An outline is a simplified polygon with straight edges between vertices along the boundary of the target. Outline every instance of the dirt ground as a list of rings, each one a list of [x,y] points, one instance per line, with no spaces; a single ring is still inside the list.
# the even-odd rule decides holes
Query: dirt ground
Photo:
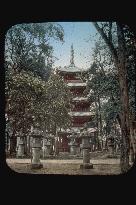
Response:
[[[39,169],[31,169],[30,164],[24,163],[18,163],[12,164],[8,163],[8,166],[13,170],[19,173],[37,174],[55,174],[72,175],[115,175],[120,174],[120,168],[118,164],[107,164],[109,165],[103,164],[99,164],[93,165],[93,169],[80,169],[80,164],[74,164],[70,163],[66,164],[48,163],[44,164],[43,168]]]
[[[115,158],[109,158],[107,157],[107,153],[92,153],[90,162],[93,164],[93,169],[81,169],[80,166],[83,162],[83,160],[81,159],[42,159],[41,162],[43,164],[43,168],[39,169],[31,169],[31,160],[29,159],[18,159],[12,158],[5,160],[7,161],[7,165],[13,170],[18,173],[33,174],[44,174],[73,175],[117,175],[121,173],[120,166],[120,162],[119,157]]]

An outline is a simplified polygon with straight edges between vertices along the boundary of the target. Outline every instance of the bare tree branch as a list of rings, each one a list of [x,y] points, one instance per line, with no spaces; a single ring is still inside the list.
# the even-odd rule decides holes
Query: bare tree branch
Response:
[[[98,32],[99,32],[102,37],[105,41],[105,42],[107,45],[112,54],[113,54],[116,65],[117,65],[118,61],[118,57],[117,52],[110,40],[104,32],[102,28],[99,28],[101,27],[97,24],[99,23],[93,22],[93,24]]]
[[[111,32],[112,28],[112,22],[110,22],[109,25],[109,33],[108,34],[109,40],[112,44],[112,36]]]

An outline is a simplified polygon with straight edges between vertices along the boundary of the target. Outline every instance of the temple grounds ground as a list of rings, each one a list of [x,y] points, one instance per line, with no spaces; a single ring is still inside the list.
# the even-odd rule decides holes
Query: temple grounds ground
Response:
[[[83,162],[82,158],[78,159],[46,159],[42,160],[41,158],[41,163],[43,164],[43,168],[39,169],[31,169],[31,159],[19,159],[11,158],[6,160],[9,167],[13,170],[18,173],[38,174],[53,174],[72,175],[117,175],[121,173],[120,166],[120,161],[119,156],[116,158],[108,158],[108,153],[98,152],[93,152],[95,153],[91,153],[91,158],[90,162],[93,163],[93,169],[85,169],[87,170],[80,169],[80,166]]]
[[[30,164],[31,160],[29,159],[7,159],[8,166],[13,170],[19,173],[39,174],[54,174],[73,175],[115,175],[120,174],[120,170],[119,161],[118,159],[113,159],[95,160],[91,160],[91,163],[93,163],[93,169],[88,169],[84,170],[80,169],[80,164],[82,164],[82,160],[47,160],[41,160],[42,165],[43,163],[43,168],[39,169],[31,169]]]

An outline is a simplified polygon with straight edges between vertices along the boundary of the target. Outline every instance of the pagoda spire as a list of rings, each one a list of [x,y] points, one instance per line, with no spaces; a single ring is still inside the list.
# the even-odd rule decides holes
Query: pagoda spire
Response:
[[[74,54],[73,43],[71,46],[71,53],[70,60],[70,64],[73,64],[74,66]]]

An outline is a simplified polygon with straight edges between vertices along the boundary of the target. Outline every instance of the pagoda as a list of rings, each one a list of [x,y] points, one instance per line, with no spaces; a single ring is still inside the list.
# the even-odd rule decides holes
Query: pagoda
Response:
[[[81,75],[83,75],[88,72],[87,71],[87,70],[77,67],[74,62],[74,52],[73,45],[72,43],[71,48],[70,65],[62,67],[57,68],[57,73],[62,76],[64,80],[67,84],[69,88],[73,95],[72,101],[71,102],[73,106],[72,105],[72,109],[69,113],[69,114],[71,117],[72,123],[72,127],[66,130],[62,129],[58,131],[58,139],[59,151],[64,152],[69,152],[69,141],[68,136],[74,133],[78,135],[80,134],[80,130],[83,129],[84,126],[86,122],[90,122],[94,114],[90,112],[90,101],[88,95],[85,95],[84,92],[86,88],[87,84],[87,82],[85,82],[81,79]],[[95,129],[93,128],[89,128],[88,132],[95,132]],[[78,147],[80,147],[80,139],[76,139],[78,144]]]

